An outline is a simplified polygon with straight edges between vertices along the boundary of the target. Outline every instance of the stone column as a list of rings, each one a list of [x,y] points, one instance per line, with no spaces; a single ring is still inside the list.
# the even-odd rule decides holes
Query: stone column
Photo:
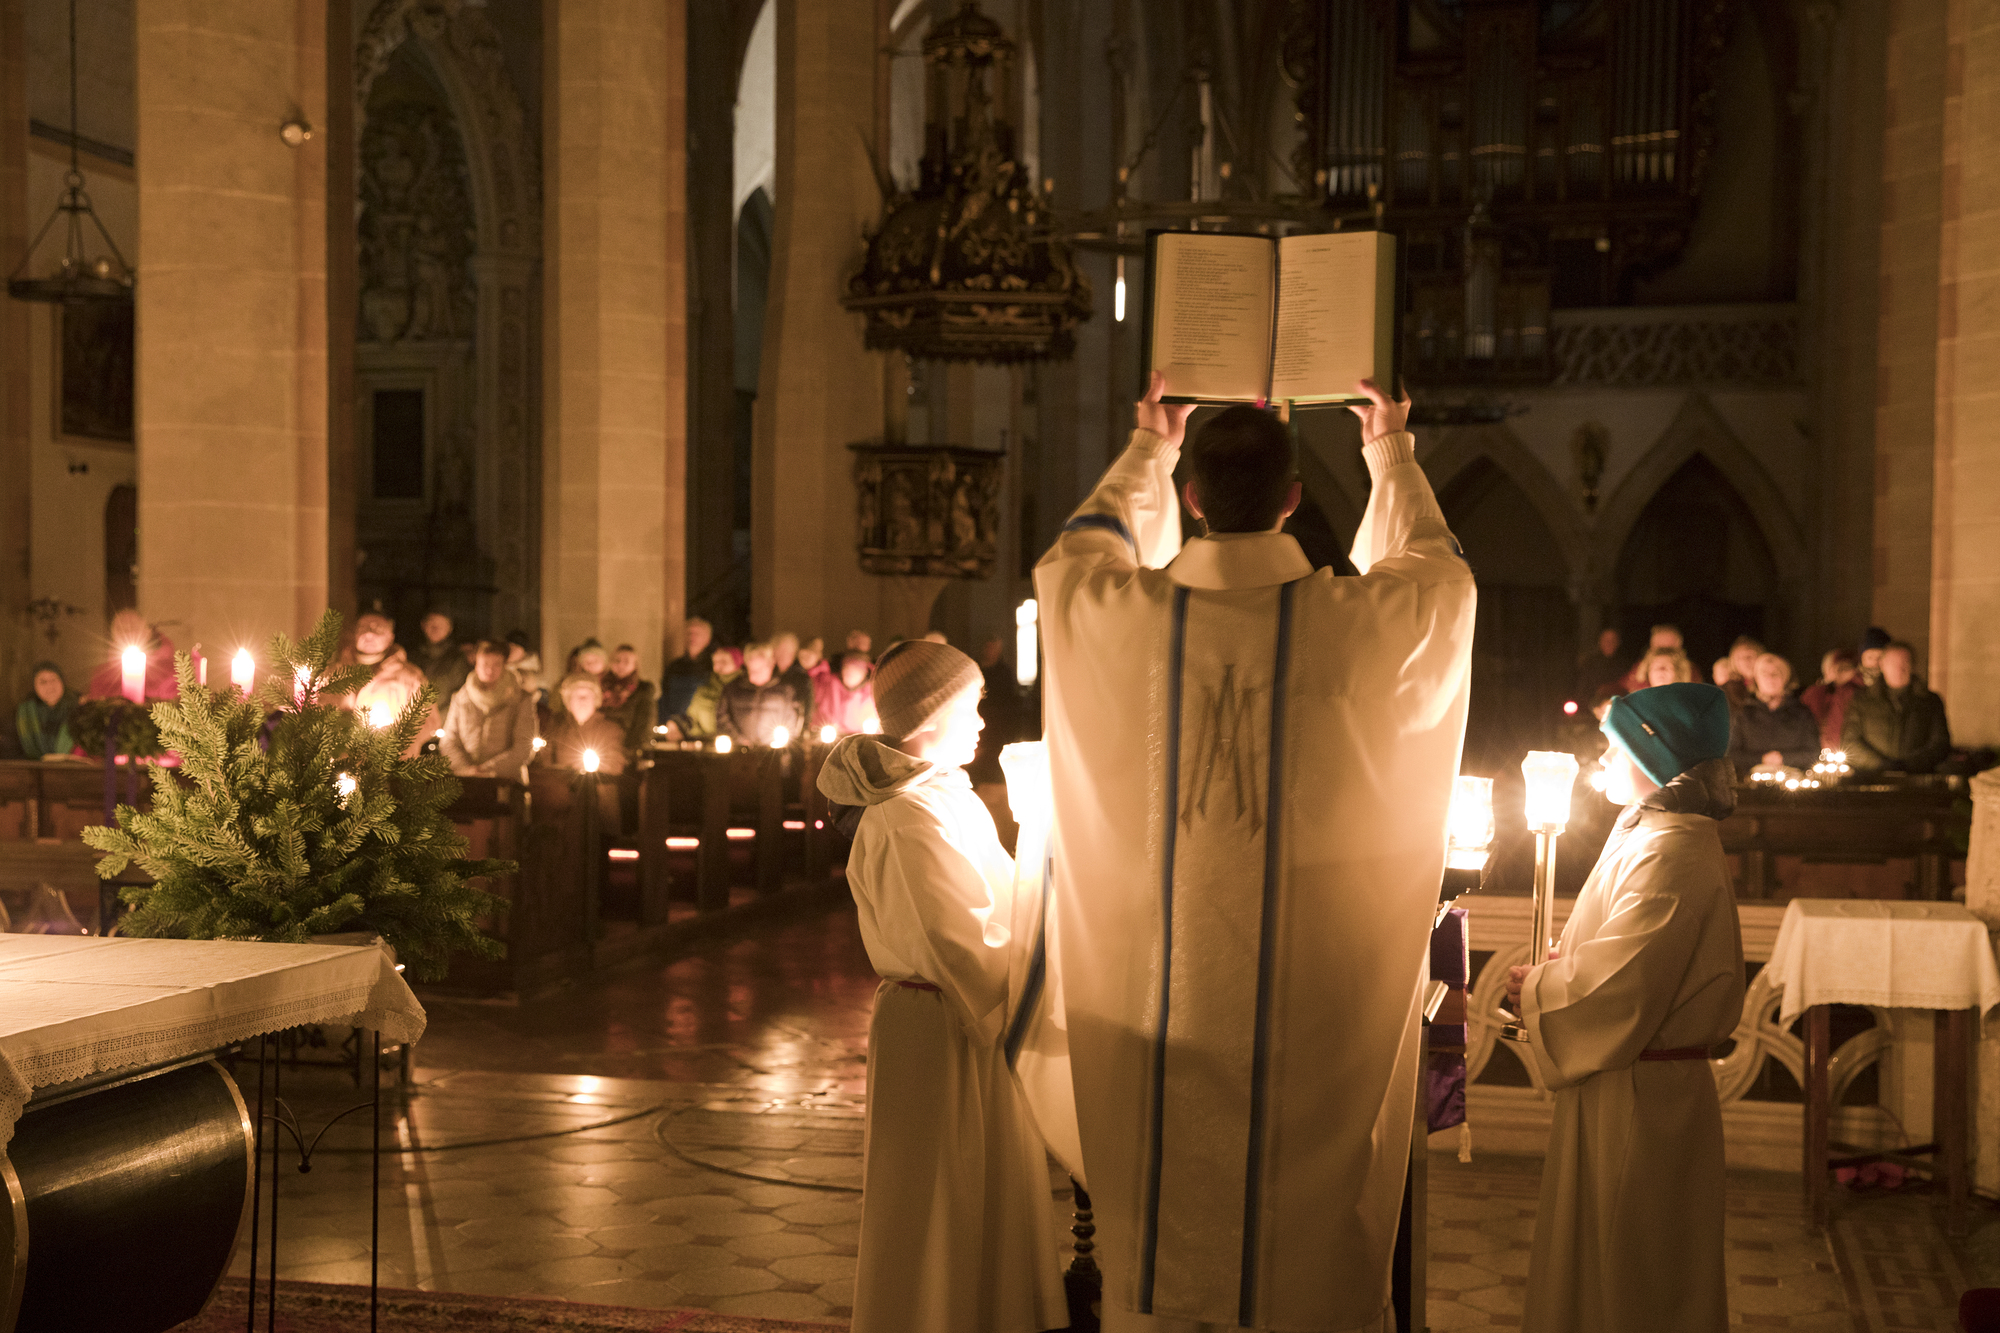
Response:
[[[1913,0],[1889,6],[1879,273],[1872,617],[1875,623],[1923,648],[1930,628],[1931,543],[1938,334],[1940,192],[1945,70],[1945,0]]]
[[[677,629],[683,607],[686,307],[685,293],[684,0],[568,0],[545,6],[544,378],[542,648],[546,669],[559,672],[568,649],[590,635],[639,647],[648,672],[659,669],[666,627]]]
[[[150,619],[179,621],[170,634],[182,648],[198,640],[216,657],[275,632],[307,630],[327,604],[327,470],[326,163],[324,134],[294,149],[280,140],[279,126],[295,114],[322,128],[327,120],[326,0],[137,0],[137,175],[140,206],[137,285],[136,404],[140,610]]]
[[[876,17],[873,6],[848,0],[777,0],[776,215],[762,363],[754,421],[753,518],[753,626],[759,635],[790,628],[807,637],[824,635],[836,650],[848,628],[863,627],[877,635],[921,633],[940,582],[873,579],[858,570],[851,444],[880,438],[884,427],[882,366],[863,346],[863,320],[837,304],[844,277],[860,256],[865,230],[878,220],[882,202],[867,149],[875,133]],[[904,582],[933,584],[928,590],[891,586]]]
[[[0,491],[0,617],[0,685],[9,700],[24,697],[35,646],[23,609],[35,593],[30,584],[31,542],[31,469],[29,355],[29,324],[32,308],[25,302],[0,297],[0,475],[12,479]],[[0,254],[9,273],[27,248],[30,204],[26,197],[26,75],[24,17],[22,0],[0,0],[0,123],[17,128],[0,136]]]
[[[1966,0],[1948,0],[1943,97],[1933,510],[1931,515],[1930,684],[1946,698],[1954,738],[1962,744],[2000,745],[2000,476],[2000,255],[2000,55],[2000,9]]]

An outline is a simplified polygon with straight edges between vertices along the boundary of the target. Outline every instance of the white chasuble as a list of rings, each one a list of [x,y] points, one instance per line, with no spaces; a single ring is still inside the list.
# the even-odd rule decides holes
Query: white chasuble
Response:
[[[1410,1142],[1419,1048],[1419,989],[1443,863],[1446,812],[1462,740],[1475,600],[1473,581],[1403,433],[1366,446],[1374,487],[1353,551],[1360,578],[1313,572],[1293,538],[1278,533],[1224,534],[1182,544],[1172,473],[1178,450],[1140,430],[1035,572],[1046,652],[1045,723],[1054,797],[1054,911],[1076,1107],[1104,1274],[1107,1328],[1145,1317],[1305,1332],[1375,1326],[1389,1298],[1389,1268]]]
[[[1733,886],[1715,820],[1703,815],[1634,808],[1622,816],[1566,921],[1557,958],[1529,972],[1521,1006],[1538,1074],[1556,1097],[1530,1264],[1524,1326],[1539,1333],[1704,1333],[1728,1325],[1723,1239],[1724,1138],[1718,1096],[1709,1059],[1643,1060],[1640,1052],[1704,1050],[1730,1038],[1741,1016],[1745,971]]]

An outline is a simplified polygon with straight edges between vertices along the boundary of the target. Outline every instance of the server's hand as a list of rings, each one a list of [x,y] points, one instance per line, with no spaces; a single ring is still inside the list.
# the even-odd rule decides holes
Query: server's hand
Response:
[[[1370,399],[1369,406],[1350,405],[1349,409],[1361,420],[1364,443],[1405,430],[1411,405],[1407,394],[1399,401],[1390,400],[1372,380],[1362,380],[1357,383],[1357,390]]]
[[[1153,370],[1147,395],[1135,405],[1135,425],[1160,437],[1169,444],[1178,447],[1183,439],[1186,420],[1193,410],[1194,404],[1167,404],[1160,402],[1167,387],[1165,379],[1161,371]]]

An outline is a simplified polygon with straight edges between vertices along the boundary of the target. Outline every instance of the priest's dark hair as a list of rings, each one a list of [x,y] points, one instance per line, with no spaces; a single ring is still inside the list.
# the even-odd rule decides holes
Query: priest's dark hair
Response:
[[[1194,491],[1210,532],[1254,532],[1268,530],[1278,522],[1296,473],[1294,449],[1286,426],[1267,410],[1240,404],[1227,409],[1203,424],[1193,435],[1187,449]]]

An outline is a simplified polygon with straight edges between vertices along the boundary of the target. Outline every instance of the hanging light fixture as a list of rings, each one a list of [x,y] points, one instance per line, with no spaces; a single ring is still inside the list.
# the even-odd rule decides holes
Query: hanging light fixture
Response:
[[[70,164],[62,194],[53,213],[36,234],[8,282],[9,294],[17,299],[58,304],[132,300],[133,272],[95,212],[80,169],[78,146],[78,96],[76,3],[71,0],[69,11],[70,99]],[[60,218],[64,220],[65,237],[64,256],[57,270],[45,277],[24,276],[39,246]],[[86,253],[86,218],[110,252],[93,258]]]

